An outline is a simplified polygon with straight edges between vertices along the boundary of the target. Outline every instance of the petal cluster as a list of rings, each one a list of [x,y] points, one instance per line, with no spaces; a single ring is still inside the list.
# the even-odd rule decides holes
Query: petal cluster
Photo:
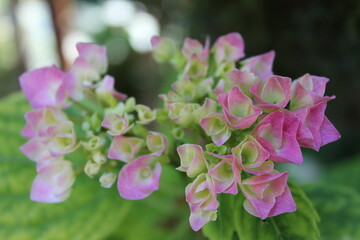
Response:
[[[181,52],[172,44],[172,57],[168,56],[167,62],[173,65],[179,73],[179,78],[172,86],[174,91],[160,95],[165,103],[165,112],[176,127],[183,130],[180,140],[189,138],[194,142],[202,143],[206,151],[199,145],[186,143],[177,148],[180,159],[180,171],[186,172],[187,176],[195,179],[186,192],[191,212],[190,223],[195,231],[216,218],[216,194],[243,194],[246,198],[244,206],[249,213],[263,219],[287,212],[295,211],[296,207],[287,184],[287,173],[278,173],[273,162],[302,164],[303,160],[301,146],[317,150],[322,146],[340,138],[340,134],[325,115],[326,104],[335,97],[324,96],[328,78],[307,74],[293,81],[288,77],[276,75],[272,71],[275,55],[274,51],[243,59],[245,44],[239,33],[230,33],[218,38],[211,48],[207,38],[204,45],[199,41],[189,38],[185,39]],[[240,68],[236,69],[236,63],[240,59]],[[201,204],[212,203],[211,208]],[[189,193],[201,197],[188,197]],[[159,50],[157,45],[154,50],[156,54]],[[173,136],[179,140],[178,134]]]

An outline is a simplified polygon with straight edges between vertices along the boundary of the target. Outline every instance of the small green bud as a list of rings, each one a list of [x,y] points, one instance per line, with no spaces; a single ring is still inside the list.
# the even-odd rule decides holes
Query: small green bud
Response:
[[[116,175],[113,173],[104,173],[99,179],[99,181],[102,187],[106,188],[110,188],[112,186],[116,179]]]
[[[84,148],[89,151],[93,151],[97,150],[102,147],[105,143],[105,139],[103,139],[98,136],[93,136],[95,137],[90,138],[90,140],[86,142],[83,142],[81,143]]]
[[[136,101],[134,97],[131,97],[127,99],[125,103],[124,109],[125,113],[133,112],[135,109]]]
[[[104,164],[107,160],[107,158],[99,151],[95,151],[97,152],[93,153],[92,158],[94,162],[100,165]]]
[[[95,163],[91,161],[87,161],[86,166],[85,164],[84,170],[85,174],[91,178],[99,172],[101,165],[100,165],[97,163]]]

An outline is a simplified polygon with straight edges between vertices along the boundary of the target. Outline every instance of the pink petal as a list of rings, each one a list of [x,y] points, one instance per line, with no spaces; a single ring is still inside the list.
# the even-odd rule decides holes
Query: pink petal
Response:
[[[161,173],[161,164],[158,162],[156,162],[154,168],[149,166],[155,161],[155,157],[150,155],[143,155],[132,162],[126,165],[121,169],[118,180],[118,190],[121,197],[126,199],[133,200],[137,200],[145,198],[151,194],[154,191],[158,190],[159,186],[159,181]],[[145,171],[146,175],[143,175]]]
[[[105,73],[107,69],[108,62],[107,61],[106,47],[90,43],[77,43],[76,47],[79,53],[79,57],[85,60],[86,61],[101,74]]]
[[[181,166],[177,168],[176,169],[180,171],[186,172],[189,177],[195,177],[206,170],[207,168],[207,161],[206,161],[204,156],[202,147],[200,145],[190,144],[183,144],[177,148],[177,151],[180,158]]]
[[[231,80],[234,85],[239,86],[242,91],[248,96],[250,96],[249,89],[250,87],[258,81],[254,74],[250,72],[241,71],[236,69],[233,69],[228,75],[229,79]]]
[[[267,80],[269,77],[273,75],[272,69],[275,56],[275,51],[271,51],[266,53],[246,59],[240,63],[242,63],[241,71],[250,72],[255,74],[256,75],[263,81]]]
[[[251,177],[242,181],[241,186],[242,191],[246,198],[244,204],[244,208],[251,214],[258,217],[264,219],[268,217],[272,209],[276,206],[277,207],[273,210],[278,212],[278,208],[277,204],[283,203],[277,201],[285,201],[290,200],[287,191],[287,179],[288,175],[285,171],[285,173],[265,174]]]
[[[75,180],[75,176],[71,164],[71,162],[63,160],[53,160],[44,163],[40,162],[37,167],[38,174],[35,179],[32,186],[30,197],[31,200],[39,202],[43,202],[52,203],[61,202],[65,200],[70,196],[71,188]]]
[[[63,82],[64,73],[59,69],[55,66],[50,66],[37,69],[23,73],[19,78],[21,88],[25,96],[28,100],[33,108],[42,108],[48,106],[61,106],[65,100],[65,95],[60,99],[57,98],[57,92]]]
[[[208,172],[210,176],[214,179],[215,189],[216,189],[216,193],[225,193],[236,194],[238,193],[237,184],[239,183],[240,177],[240,172],[236,164],[234,161],[233,157],[230,155],[223,156],[214,154],[214,156],[216,156],[222,159],[224,159],[218,163],[212,168]]]
[[[182,51],[183,55],[188,59],[192,59],[190,58],[195,55],[195,56],[199,57],[201,56],[203,51],[203,47],[201,43],[197,40],[195,40],[190,38],[186,38],[184,42],[184,47],[183,45]]]
[[[96,93],[101,95],[102,94],[110,94],[116,98],[121,101],[126,99],[127,97],[127,95],[116,91],[114,88],[115,83],[115,79],[112,76],[106,75],[100,83],[98,87],[96,89]]]
[[[341,135],[327,117],[325,116],[321,126],[320,128],[321,142],[321,146],[325,145],[329,143],[337,140],[341,138]]]
[[[260,109],[253,105],[252,104],[252,100],[242,92],[240,88],[234,85],[228,93],[223,93],[218,95],[218,100],[222,107],[226,121],[231,126],[238,129],[244,129],[249,127],[257,120],[258,116],[262,113]]]
[[[31,160],[36,162],[44,160],[51,158],[50,152],[47,147],[48,142],[41,138],[32,138],[27,142],[20,147],[20,149],[24,155],[25,155]]]
[[[244,43],[243,39],[239,33],[230,33],[226,35],[222,36],[218,38],[214,45],[213,50],[215,53],[215,58],[217,63],[226,62],[226,63],[235,61],[245,56],[244,51]]]
[[[254,84],[249,90],[254,96],[258,107],[260,107],[264,111],[268,112],[283,108],[286,106],[290,99],[291,79],[286,77],[277,76],[273,76],[269,78],[264,82],[259,82]]]
[[[288,212],[292,212],[296,211],[297,208],[288,186],[286,186],[285,190],[282,195],[278,196],[275,200],[276,202],[275,204],[269,213],[267,217],[271,217],[276,216],[283,213]]]
[[[150,133],[146,138],[146,144],[148,148],[152,153],[151,154],[155,156],[159,156],[162,155],[165,151],[167,147],[167,140],[164,135],[157,132],[150,132]],[[157,140],[160,140],[160,142],[155,141]]]
[[[120,160],[126,162],[128,162],[135,158],[136,154],[137,155],[141,148],[143,144],[143,140],[139,138],[131,137],[124,137],[120,135],[121,136],[116,136],[113,138],[113,142],[111,143],[110,148],[108,154],[108,158],[113,159]]]
[[[200,209],[195,213],[191,212],[190,219],[189,218],[191,228],[195,231],[199,231],[202,227],[210,221],[214,221],[216,218],[216,211],[204,211]]]

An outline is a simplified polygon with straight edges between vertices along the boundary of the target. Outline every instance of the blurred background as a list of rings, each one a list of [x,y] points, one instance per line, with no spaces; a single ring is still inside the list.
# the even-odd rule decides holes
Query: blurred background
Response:
[[[327,77],[331,80],[327,86],[327,96],[336,95],[337,98],[329,103],[326,114],[343,136],[340,140],[323,147],[320,152],[304,150],[305,163],[300,166],[287,166],[291,177],[298,183],[303,183],[305,190],[315,205],[322,219],[320,226],[324,239],[360,239],[360,233],[360,173],[360,81],[359,77],[360,65],[360,0],[332,0],[231,0],[140,0],[136,1],[122,0],[0,0],[0,97],[4,97],[19,90],[18,77],[23,71],[54,64],[64,69],[68,69],[77,54],[75,46],[77,42],[93,42],[108,46],[109,73],[117,79],[116,88],[121,91],[152,107],[160,104],[158,94],[167,90],[176,77],[170,66],[157,64],[152,60],[151,53],[150,38],[155,35],[165,36],[176,40],[180,45],[185,37],[195,38],[203,42],[208,35],[213,42],[221,35],[235,31],[241,33],[246,43],[246,56],[258,55],[270,50],[276,50],[274,69],[275,74],[291,77],[295,79],[306,73]],[[31,203],[28,199],[29,184],[25,184],[20,195],[23,203],[9,208],[14,200],[8,190],[0,184],[0,190],[4,190],[1,198],[9,202],[0,203],[0,208],[5,222],[0,222],[0,227],[6,223],[14,216],[21,216],[12,223],[16,225],[27,211],[26,229],[36,225],[31,209],[35,206],[42,209],[40,216],[46,227],[59,227],[46,218],[53,209],[59,212],[64,212],[60,205],[51,208],[44,205]],[[149,214],[149,207],[143,208],[135,207],[151,233],[155,228],[147,223],[157,223],[155,219],[161,209],[166,213],[175,207],[164,208],[168,199],[161,195],[150,198],[153,214]],[[0,121],[1,130],[12,149],[17,149],[17,142],[10,142],[11,136],[20,131],[18,125],[12,125],[13,132],[5,134],[10,126]],[[0,144],[2,153],[7,150],[9,159],[13,161],[13,154],[6,144]],[[135,223],[140,222],[135,213],[133,218],[134,232],[140,234]],[[92,204],[88,214],[79,222],[86,222],[94,209]],[[79,192],[75,189],[74,194],[82,195],[93,194],[89,191]],[[176,178],[172,175],[162,181],[171,182]],[[26,167],[33,176],[35,172],[32,165]],[[8,170],[4,164],[0,168],[5,175]],[[25,168],[24,162],[20,162],[14,167]],[[83,205],[74,205],[73,209],[83,209]],[[173,230],[166,221],[164,229]],[[176,197],[183,201],[183,191]],[[2,118],[6,118],[6,113],[0,111]],[[144,239],[135,237],[123,239]],[[183,225],[188,229],[187,220]],[[28,177],[19,182],[27,182]],[[90,184],[88,189],[96,189]],[[189,215],[185,211],[184,220]],[[177,221],[169,221],[175,226]],[[31,237],[13,239],[31,239]],[[15,227],[14,233],[20,232]],[[14,177],[14,183],[19,181]],[[105,211],[104,216],[110,214]]]

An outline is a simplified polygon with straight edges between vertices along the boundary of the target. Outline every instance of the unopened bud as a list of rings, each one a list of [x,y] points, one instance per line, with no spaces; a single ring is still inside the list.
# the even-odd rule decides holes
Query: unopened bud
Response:
[[[116,179],[116,175],[113,173],[105,173],[100,177],[99,181],[102,187],[106,188],[110,188],[112,186]]]
[[[91,178],[99,172],[101,165],[98,164],[91,161],[88,161],[85,166],[84,170],[85,174]]]
[[[134,97],[130,97],[130,98],[126,100],[124,109],[125,113],[128,113],[134,111],[135,105],[136,105],[136,101]]]
[[[148,107],[144,105],[139,104],[135,106],[135,109],[137,112],[139,120],[138,119],[137,123],[142,124],[147,124],[153,121],[156,117],[156,113],[153,111]]]
[[[92,156],[93,161],[98,164],[100,165],[104,164],[107,160],[105,156],[99,151],[95,152]]]
[[[104,141],[106,141],[98,136],[94,136],[92,137],[91,137],[89,141],[85,142],[82,142],[82,146],[87,150],[89,151],[93,151],[98,149],[104,145]]]

